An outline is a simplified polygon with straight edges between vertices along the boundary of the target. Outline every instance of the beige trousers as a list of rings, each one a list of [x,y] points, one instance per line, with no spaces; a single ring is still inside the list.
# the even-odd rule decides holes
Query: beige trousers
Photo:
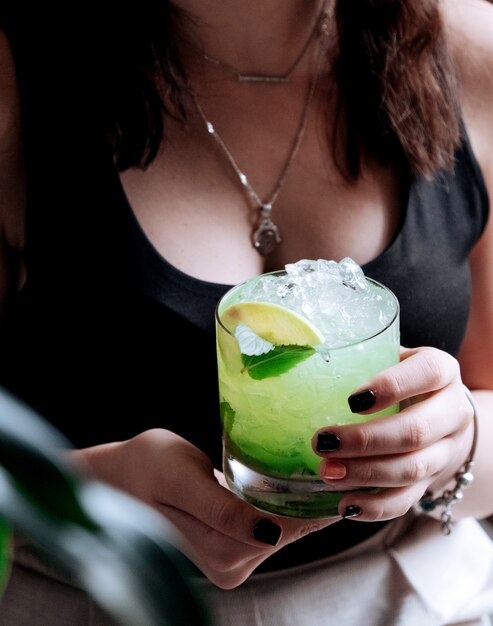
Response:
[[[276,572],[254,575],[237,589],[224,592],[202,578],[200,584],[211,613],[213,626],[452,626],[485,626],[491,623],[486,615],[493,614],[493,543],[476,521],[466,519],[455,526],[452,535],[444,537],[434,519],[409,515],[389,524],[376,535],[365,542],[333,557],[310,564]],[[0,605],[0,626],[114,626],[115,622],[105,615],[85,593],[36,560],[28,546],[22,545],[16,549],[15,563],[9,583]]]
[[[15,551],[14,562],[8,584],[0,603],[0,626],[116,626],[115,622],[108,617],[85,593],[71,582],[65,580],[55,568],[49,568],[45,562],[41,563],[26,544],[20,544]]]
[[[424,516],[417,518],[412,512],[404,518],[394,521],[369,540],[334,557],[281,572],[254,575],[240,587],[231,591],[221,591],[205,580],[202,585],[212,611],[214,626],[448,626],[484,626],[492,623],[487,615],[493,614],[493,543],[479,524],[472,520],[465,520],[457,524],[450,536],[442,536],[437,521]]]

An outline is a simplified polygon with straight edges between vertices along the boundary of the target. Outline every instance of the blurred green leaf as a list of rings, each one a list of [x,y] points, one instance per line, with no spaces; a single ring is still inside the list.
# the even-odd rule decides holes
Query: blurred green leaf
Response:
[[[177,530],[157,512],[129,495],[84,475],[70,463],[61,451],[72,446],[59,433],[23,404],[0,390],[0,520],[0,570],[5,577],[7,524],[29,541],[39,553],[62,569],[84,589],[109,614],[123,626],[201,626],[208,625],[208,611],[192,579],[198,572],[180,549],[182,539]]]

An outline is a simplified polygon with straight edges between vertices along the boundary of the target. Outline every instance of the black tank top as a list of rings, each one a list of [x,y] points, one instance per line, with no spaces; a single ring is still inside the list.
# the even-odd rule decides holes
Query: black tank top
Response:
[[[152,427],[165,428],[178,433],[203,450],[220,467],[221,445],[214,330],[214,307],[228,286],[193,279],[170,265],[149,243],[126,201],[105,136],[97,99],[88,68],[65,39],[60,53],[60,42],[43,39],[36,48],[32,31],[8,31],[15,58],[23,110],[28,178],[26,241],[27,280],[20,294],[9,302],[0,330],[0,383],[29,403],[79,447],[126,439]],[[402,345],[409,346],[429,345],[457,354],[468,319],[471,286],[468,258],[487,221],[488,201],[483,180],[465,133],[457,153],[454,172],[440,172],[431,182],[420,178],[411,182],[397,233],[385,252],[363,267],[365,273],[390,287],[400,300]],[[381,525],[343,521],[288,546],[268,560],[260,569],[272,569],[320,558],[347,548],[375,532]]]

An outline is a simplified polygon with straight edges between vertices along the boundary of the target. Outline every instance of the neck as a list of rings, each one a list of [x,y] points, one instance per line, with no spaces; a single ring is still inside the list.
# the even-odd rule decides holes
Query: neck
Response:
[[[253,0],[247,2],[236,0],[178,0],[177,4],[192,17],[193,30],[190,34],[196,44],[207,54],[246,71],[262,69],[265,73],[280,74],[309,36],[313,29],[323,4],[323,0]]]

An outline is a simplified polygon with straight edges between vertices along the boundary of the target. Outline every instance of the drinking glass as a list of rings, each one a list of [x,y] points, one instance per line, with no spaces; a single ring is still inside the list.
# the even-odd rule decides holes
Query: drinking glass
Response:
[[[395,295],[381,283],[365,277],[367,293],[373,304],[368,316],[380,316],[382,323],[349,339],[341,340],[337,332],[338,324],[351,326],[351,307],[337,301],[332,308],[325,306],[325,315],[337,317],[329,322],[335,330],[335,338],[326,337],[322,346],[275,345],[269,352],[258,355],[246,355],[241,352],[238,333],[231,327],[231,310],[238,317],[236,305],[243,303],[239,316],[246,310],[263,329],[279,308],[281,319],[290,301],[267,306],[264,312],[260,286],[262,280],[277,281],[276,293],[282,292],[284,280],[287,293],[293,285],[289,276],[283,270],[259,276],[244,282],[228,291],[219,302],[216,311],[216,327],[220,404],[223,438],[223,468],[226,480],[232,491],[256,507],[284,516],[306,518],[327,518],[339,516],[338,503],[346,491],[336,491],[318,477],[318,468],[322,459],[312,451],[311,441],[317,429],[364,421],[397,412],[400,408],[396,405],[370,415],[352,414],[347,401],[349,395],[365,384],[373,375],[399,362],[399,306]],[[305,320],[309,329],[317,327],[317,319],[304,320],[303,313],[293,313],[295,326],[299,317],[301,328]],[[331,303],[331,295],[324,292],[323,286],[317,285],[317,298]],[[337,286],[344,300],[344,289],[356,290],[355,286],[343,282]],[[356,317],[361,315],[361,305],[352,306]],[[243,304],[252,298],[258,303],[253,306]]]

